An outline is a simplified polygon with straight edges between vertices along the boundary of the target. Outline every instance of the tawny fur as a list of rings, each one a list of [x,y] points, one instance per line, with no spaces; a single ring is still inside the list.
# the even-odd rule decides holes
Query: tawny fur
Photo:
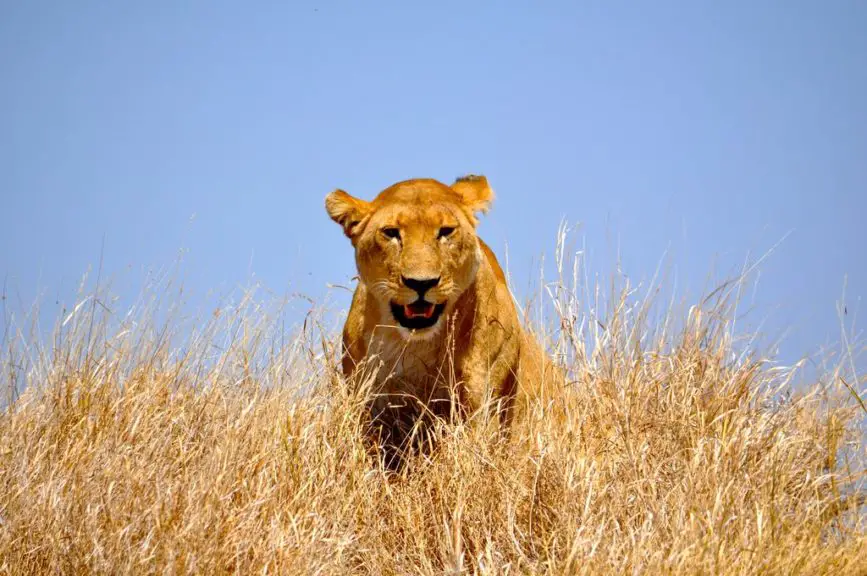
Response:
[[[370,408],[374,420],[395,434],[426,410],[435,416],[453,412],[452,398],[457,398],[459,412],[470,415],[483,406],[497,406],[504,425],[523,413],[528,402],[544,394],[557,380],[558,372],[535,338],[522,327],[504,274],[492,250],[476,235],[477,213],[486,211],[494,197],[485,177],[459,178],[451,187],[432,179],[416,179],[397,183],[382,192],[370,203],[338,190],[326,196],[328,214],[341,225],[354,246],[359,279],[344,328],[342,370],[351,380],[363,365],[369,368],[372,360],[378,366]],[[446,306],[436,325],[416,332],[400,326],[390,308],[412,303],[419,295],[404,285],[400,277],[440,277],[439,285],[427,291],[426,300]],[[387,229],[398,230],[399,238],[388,236]]]

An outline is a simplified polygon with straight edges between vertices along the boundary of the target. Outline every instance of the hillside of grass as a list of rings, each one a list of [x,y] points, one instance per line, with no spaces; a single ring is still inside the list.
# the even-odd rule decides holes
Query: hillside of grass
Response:
[[[681,313],[672,308],[654,313],[628,289],[616,291],[603,307],[596,291],[570,288],[561,282],[548,291],[550,313],[539,330],[555,358],[567,369],[569,384],[554,404],[542,406],[505,441],[479,422],[439,425],[436,450],[413,459],[400,474],[389,474],[366,452],[360,426],[365,390],[347,386],[336,371],[337,331],[313,314],[290,332],[254,296],[217,311],[188,330],[179,315],[158,313],[159,297],[121,313],[97,292],[60,317],[52,339],[30,341],[21,325],[7,324],[0,382],[7,398],[0,420],[0,573],[17,574],[226,574],[867,574],[867,528],[862,484],[865,454],[859,430],[865,411],[858,398],[865,375],[852,373],[852,342],[812,384],[793,386],[797,373],[750,349],[734,330],[737,288],[729,284]]]

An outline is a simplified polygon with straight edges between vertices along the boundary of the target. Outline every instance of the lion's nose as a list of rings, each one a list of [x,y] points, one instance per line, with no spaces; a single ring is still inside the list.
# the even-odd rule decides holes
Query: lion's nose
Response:
[[[439,277],[433,278],[410,278],[405,276],[401,276],[403,283],[409,288],[418,292],[420,297],[423,297],[428,290],[438,285],[440,279]]]

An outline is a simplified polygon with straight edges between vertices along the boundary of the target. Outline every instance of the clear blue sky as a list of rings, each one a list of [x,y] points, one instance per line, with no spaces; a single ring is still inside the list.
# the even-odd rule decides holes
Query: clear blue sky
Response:
[[[711,270],[721,277],[791,234],[763,268],[755,295],[756,321],[770,315],[769,331],[792,330],[781,352],[790,361],[838,337],[837,303],[847,274],[850,315],[867,291],[867,3],[856,1],[812,2],[508,2],[4,2],[0,8],[0,274],[25,305],[42,293],[46,311],[57,313],[56,299],[70,303],[82,272],[97,264],[105,237],[104,272],[133,294],[144,270],[167,266],[186,249],[186,289],[195,296],[249,282],[250,273],[275,292],[300,291],[319,298],[328,282],[345,282],[354,273],[350,246],[324,212],[323,197],[337,186],[366,198],[399,179],[427,176],[447,180],[466,172],[485,173],[498,193],[498,201],[480,231],[502,257],[507,240],[511,272],[519,293],[534,273],[534,259],[551,252],[561,218],[580,225],[594,270],[609,270],[619,249],[624,271],[634,280],[649,279],[666,250],[681,292],[698,293]]]

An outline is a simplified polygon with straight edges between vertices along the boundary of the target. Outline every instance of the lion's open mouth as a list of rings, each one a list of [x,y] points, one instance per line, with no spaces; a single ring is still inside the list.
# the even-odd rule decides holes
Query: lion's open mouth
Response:
[[[391,307],[393,315],[400,325],[409,329],[423,329],[433,326],[437,322],[445,307],[445,303],[437,304],[430,303],[422,300],[418,300],[410,304],[404,306],[392,302]]]

